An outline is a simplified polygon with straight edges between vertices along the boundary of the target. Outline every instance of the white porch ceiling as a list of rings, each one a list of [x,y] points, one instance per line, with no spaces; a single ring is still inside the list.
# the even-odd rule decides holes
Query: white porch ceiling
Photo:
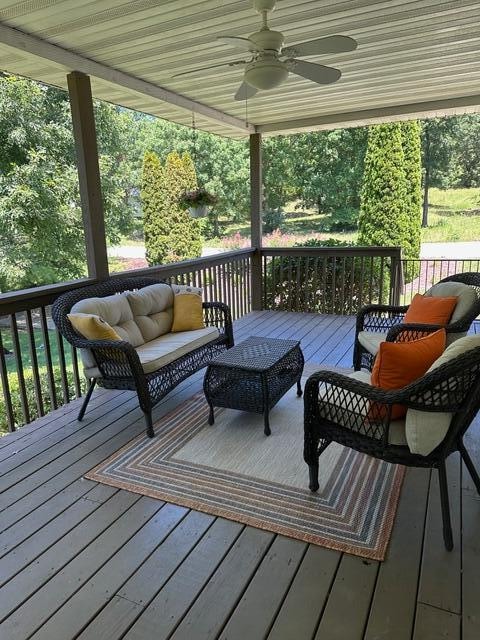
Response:
[[[355,38],[359,44],[357,51],[331,56],[312,56],[307,59],[339,67],[344,75],[338,83],[323,87],[293,75],[279,88],[259,94],[248,102],[248,121],[267,133],[345,126],[415,115],[477,111],[480,104],[480,3],[467,0],[305,1],[279,0],[270,20],[270,26],[284,33],[288,44],[334,34],[344,34]],[[60,54],[65,50],[80,55],[88,69],[93,60],[107,70],[101,78],[90,73],[95,97],[187,125],[191,124],[191,111],[183,105],[172,104],[115,82],[114,70],[182,96],[216,110],[197,116],[197,126],[208,131],[234,137],[245,135],[245,103],[234,102],[233,95],[241,81],[242,69],[217,69],[198,75],[172,79],[173,74],[209,64],[241,58],[234,50],[215,39],[220,35],[246,36],[259,28],[259,16],[252,10],[250,0],[165,0],[0,0],[0,26],[9,27],[57,46]],[[66,88],[65,72],[81,69],[75,60],[63,55],[31,53],[33,47],[21,40],[22,33],[0,30],[0,69]],[[6,32],[20,37],[14,42],[6,36]]]

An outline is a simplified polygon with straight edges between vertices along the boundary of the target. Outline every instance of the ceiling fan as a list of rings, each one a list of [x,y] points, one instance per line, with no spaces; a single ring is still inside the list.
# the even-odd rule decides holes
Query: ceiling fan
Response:
[[[268,14],[275,9],[275,0],[253,0],[253,8],[262,15],[262,28],[247,38],[234,36],[226,36],[217,38],[251,55],[250,59],[216,64],[180,73],[172,77],[178,77],[224,66],[245,66],[243,82],[235,94],[235,100],[243,100],[253,97],[258,91],[275,88],[285,81],[291,72],[320,84],[330,84],[339,80],[342,72],[335,68],[298,59],[298,56],[305,56],[354,51],[357,47],[357,42],[352,38],[340,35],[325,37],[285,47],[283,34],[268,27]]]

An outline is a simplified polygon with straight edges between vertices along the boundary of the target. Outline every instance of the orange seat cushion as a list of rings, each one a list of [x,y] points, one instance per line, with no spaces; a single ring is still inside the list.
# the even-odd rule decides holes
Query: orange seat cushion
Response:
[[[440,357],[446,348],[446,329],[441,329],[419,339],[408,342],[381,342],[371,375],[371,384],[386,390],[401,389],[424,375],[436,359]],[[407,407],[400,405],[393,405],[391,419],[402,418],[406,413]],[[369,417],[374,418],[374,414],[379,415],[379,407],[372,406],[369,413]]]
[[[458,297],[446,297],[424,296],[420,294],[416,294],[413,299],[403,319],[403,323],[414,323],[427,324],[444,325],[448,324],[457,303]]]

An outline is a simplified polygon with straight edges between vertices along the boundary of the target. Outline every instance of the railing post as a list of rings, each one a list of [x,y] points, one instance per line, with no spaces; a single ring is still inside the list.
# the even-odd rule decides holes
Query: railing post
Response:
[[[108,266],[105,227],[98,158],[98,154],[90,79],[86,74],[75,71],[67,75],[68,89],[69,93],[76,153],[80,194],[83,218],[88,269],[89,276],[100,280],[108,278],[109,273]]]
[[[251,204],[251,245],[256,251],[252,256],[251,279],[252,310],[262,310],[262,257],[261,253],[262,241],[262,202],[263,198],[262,163],[262,139],[260,133],[255,133],[250,135],[250,182]]]
[[[401,295],[404,285],[402,257],[401,254],[401,248],[398,248],[398,253],[392,256],[391,260],[390,275],[390,304],[396,306],[400,305],[401,299]]]

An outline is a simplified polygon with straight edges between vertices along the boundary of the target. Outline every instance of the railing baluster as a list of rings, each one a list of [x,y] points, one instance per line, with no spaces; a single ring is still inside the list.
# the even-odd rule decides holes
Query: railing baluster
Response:
[[[345,278],[346,262],[346,258],[342,256],[341,261],[341,274],[340,297],[340,313],[343,314],[345,313]]]
[[[30,359],[33,377],[33,381],[34,391],[38,415],[43,417],[44,413],[44,409],[41,384],[39,372],[37,352],[33,325],[31,311],[27,310],[25,313],[29,348]]]
[[[335,307],[337,294],[336,289],[336,275],[337,277],[336,270],[336,258],[334,255],[332,258],[331,256],[332,270],[331,268],[332,274],[332,287],[331,292],[332,290],[331,301],[331,313],[335,315]]]
[[[62,391],[63,403],[66,404],[70,401],[69,392],[68,376],[66,366],[63,339],[61,335],[57,329],[55,332],[58,352],[59,368],[60,372],[61,386]]]
[[[16,365],[16,369],[19,386],[20,400],[24,423],[26,424],[30,422],[30,414],[23,366],[23,362],[20,342],[19,338],[17,322],[15,314],[10,314],[10,328],[12,337],[13,351]]]
[[[15,431],[16,425],[15,417],[11,397],[10,386],[8,376],[8,370],[6,364],[4,347],[3,346],[2,330],[0,326],[0,378],[2,386],[2,390],[3,400],[5,404],[5,410],[8,430],[11,432]]]
[[[57,408],[57,400],[55,380],[53,371],[51,350],[48,329],[47,319],[45,309],[43,306],[40,310],[40,316],[42,336],[44,345],[47,375],[51,405],[53,409]]]
[[[379,296],[378,303],[381,304],[383,303],[384,281],[384,259],[383,255],[380,259],[380,269],[379,290]]]
[[[76,397],[79,398],[82,396],[82,389],[79,370],[77,351],[72,345],[70,345],[71,359],[72,361],[73,379],[74,386]]]

